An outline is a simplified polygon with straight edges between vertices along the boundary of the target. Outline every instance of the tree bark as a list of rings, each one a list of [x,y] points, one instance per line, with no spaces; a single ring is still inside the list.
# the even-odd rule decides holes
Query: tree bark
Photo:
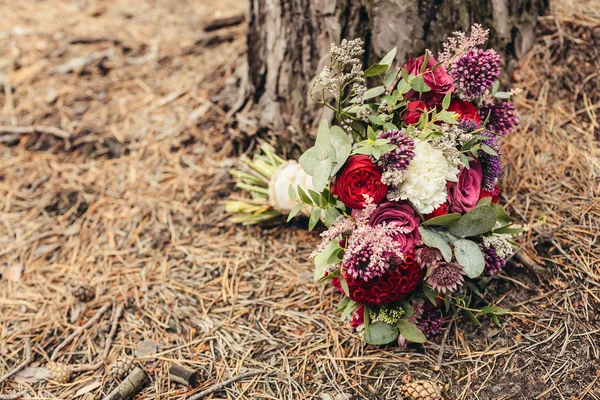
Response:
[[[322,118],[332,116],[309,101],[309,93],[313,79],[329,61],[329,49],[332,42],[338,43],[343,39],[362,38],[365,42],[365,66],[375,62],[394,46],[398,47],[397,63],[417,54],[428,48],[436,54],[448,35],[457,30],[467,31],[474,22],[490,29],[490,44],[509,62],[519,58],[533,45],[536,20],[549,6],[549,0],[322,0],[250,0],[247,61],[248,71],[248,97],[257,116],[259,127],[287,131],[292,140],[305,136],[306,129]]]

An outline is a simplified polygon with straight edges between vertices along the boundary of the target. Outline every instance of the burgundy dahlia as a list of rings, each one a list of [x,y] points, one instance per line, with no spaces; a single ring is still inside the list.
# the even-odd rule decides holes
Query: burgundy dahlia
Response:
[[[494,247],[493,246],[487,247],[480,245],[482,251],[484,255],[485,265],[485,272],[490,275],[494,275],[502,270],[502,269],[506,263],[506,261],[498,256]]]
[[[518,124],[519,121],[514,104],[507,102],[497,103],[483,104],[480,109],[480,114],[483,120],[489,117],[486,127],[489,130],[498,134],[505,135],[513,131],[514,127]]]
[[[437,308],[434,308],[424,311],[420,318],[418,325],[419,329],[424,333],[426,337],[430,339],[434,336],[440,333],[444,322],[442,318],[440,310]]]
[[[428,279],[428,283],[431,285],[433,289],[441,293],[455,290],[464,283],[464,271],[461,265],[454,263],[441,263],[433,269]]]
[[[412,294],[423,280],[425,271],[418,266],[416,262],[413,254],[407,254],[402,262],[398,263],[387,271],[381,276],[371,279],[367,281],[354,278],[344,270],[342,274],[348,285],[350,299],[361,304],[365,304],[384,305],[404,298]],[[333,278],[331,283],[339,290],[343,292],[339,278]]]
[[[378,139],[386,139],[390,140],[390,144],[397,145],[396,149],[383,155],[377,163],[380,167],[393,168],[399,170],[403,170],[407,168],[410,162],[414,157],[414,141],[403,131],[393,130],[389,130],[379,134]]]
[[[491,49],[487,50],[477,49],[472,49],[457,60],[452,70],[452,75],[454,79],[455,85],[462,98],[466,100],[472,100],[482,94],[487,89],[492,87],[494,82],[500,74],[501,58],[495,50]]]

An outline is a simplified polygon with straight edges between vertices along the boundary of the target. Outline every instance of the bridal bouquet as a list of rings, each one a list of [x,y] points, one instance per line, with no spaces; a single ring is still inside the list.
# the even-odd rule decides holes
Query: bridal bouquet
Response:
[[[522,231],[498,202],[500,190],[501,157],[498,139],[511,132],[518,121],[514,105],[508,101],[514,92],[499,91],[501,59],[495,50],[477,48],[487,41],[488,31],[474,24],[469,35],[455,32],[436,57],[429,51],[417,58],[412,58],[400,68],[392,68],[397,49],[392,50],[378,63],[363,71],[361,58],[363,54],[362,41],[358,39],[331,46],[331,64],[316,77],[311,95],[314,101],[334,111],[338,124],[330,127],[326,120],[320,124],[314,145],[298,159],[308,187],[296,183],[290,175],[287,196],[291,217],[301,212],[310,216],[309,229],[321,221],[328,227],[321,235],[322,241],[312,255],[315,262],[315,280],[332,283],[343,296],[338,311],[371,344],[422,342],[440,332],[446,313],[464,314],[480,325],[477,315],[487,315],[498,325],[498,316],[508,311],[492,304],[480,309],[471,306],[473,296],[481,296],[478,285],[502,269],[517,244],[511,239]],[[376,86],[367,87],[368,82],[376,82]]]

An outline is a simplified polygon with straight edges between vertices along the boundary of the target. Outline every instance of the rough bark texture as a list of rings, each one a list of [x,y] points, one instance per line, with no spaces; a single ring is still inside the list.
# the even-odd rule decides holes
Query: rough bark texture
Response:
[[[366,41],[365,65],[376,61],[394,46],[398,47],[397,62],[428,48],[437,53],[441,44],[452,31],[468,29],[472,23],[480,23],[491,30],[491,43],[508,61],[518,58],[533,45],[536,18],[548,9],[548,0],[331,0],[250,0],[248,43],[248,82],[252,101],[259,120],[259,126],[288,131],[293,136],[324,116],[323,111],[313,105],[308,96],[313,78],[329,60],[329,43],[360,37]]]

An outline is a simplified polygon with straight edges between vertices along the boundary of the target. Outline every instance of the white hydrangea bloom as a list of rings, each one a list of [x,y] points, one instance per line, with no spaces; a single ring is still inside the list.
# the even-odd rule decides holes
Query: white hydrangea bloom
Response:
[[[434,148],[431,144],[426,141],[415,139],[415,156],[403,174],[404,181],[398,190],[392,190],[391,197],[396,197],[403,200],[409,200],[417,210],[423,214],[431,213],[435,209],[446,202],[447,198],[446,185],[448,181],[453,182],[458,182],[458,177],[459,169],[448,162],[442,150]]]

